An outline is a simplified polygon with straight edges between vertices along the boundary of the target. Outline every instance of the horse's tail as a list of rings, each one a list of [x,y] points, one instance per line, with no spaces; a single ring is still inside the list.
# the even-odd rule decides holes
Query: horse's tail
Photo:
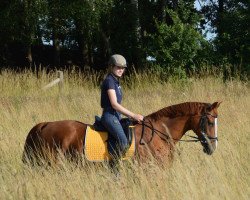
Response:
[[[41,142],[40,134],[42,130],[46,125],[47,127],[48,122],[43,122],[36,125],[32,128],[28,134],[25,142],[24,149],[23,153],[22,158],[23,163],[28,164],[28,163],[33,164],[34,164],[34,162],[39,153],[40,152],[36,152],[39,148],[39,142]]]

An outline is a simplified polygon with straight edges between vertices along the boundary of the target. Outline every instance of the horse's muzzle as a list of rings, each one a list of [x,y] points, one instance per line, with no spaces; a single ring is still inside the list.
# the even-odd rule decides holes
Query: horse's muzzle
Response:
[[[203,135],[203,140],[202,138],[201,143],[203,147],[203,152],[209,155],[212,155],[216,148],[216,146],[213,141],[213,144],[210,139],[205,135]]]
[[[212,155],[215,149],[207,147],[203,147],[203,152],[209,155]]]

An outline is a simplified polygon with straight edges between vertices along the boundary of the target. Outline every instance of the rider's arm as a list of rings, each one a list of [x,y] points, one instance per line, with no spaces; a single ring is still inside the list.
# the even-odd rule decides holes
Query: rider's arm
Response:
[[[143,120],[143,116],[139,114],[135,114],[122,106],[122,105],[117,102],[117,99],[116,94],[114,89],[108,89],[107,91],[109,98],[112,108],[124,115],[128,117],[130,117],[137,121],[141,121]]]

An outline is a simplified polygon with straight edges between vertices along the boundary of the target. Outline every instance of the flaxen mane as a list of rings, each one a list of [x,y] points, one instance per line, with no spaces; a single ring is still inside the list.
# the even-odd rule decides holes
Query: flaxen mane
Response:
[[[170,106],[164,108],[149,115],[147,116],[149,117],[153,120],[157,120],[163,117],[173,118],[181,116],[194,115],[198,114],[202,112],[212,104],[196,102],[185,102],[187,103],[183,103]]]

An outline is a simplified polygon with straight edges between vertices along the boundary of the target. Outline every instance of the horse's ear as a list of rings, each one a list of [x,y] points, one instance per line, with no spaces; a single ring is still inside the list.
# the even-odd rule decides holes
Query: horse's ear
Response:
[[[215,102],[211,105],[209,109],[211,110],[216,109],[219,107],[222,102],[223,101],[218,101],[220,102]]]

